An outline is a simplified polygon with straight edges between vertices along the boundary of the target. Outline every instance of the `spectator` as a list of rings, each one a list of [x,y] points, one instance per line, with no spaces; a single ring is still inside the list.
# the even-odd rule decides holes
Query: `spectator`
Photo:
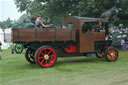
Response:
[[[32,16],[31,19],[31,23],[35,24],[36,18],[37,17]]]
[[[122,40],[121,41],[121,46],[122,50],[124,50],[128,49],[128,37],[126,37]]]
[[[0,42],[0,52],[2,52],[1,46],[2,46],[1,40]]]

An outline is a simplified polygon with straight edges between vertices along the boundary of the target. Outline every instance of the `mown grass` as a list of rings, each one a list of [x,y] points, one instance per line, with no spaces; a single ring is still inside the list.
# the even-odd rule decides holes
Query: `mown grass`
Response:
[[[0,55],[2,55],[2,60],[0,60],[0,74],[1,78],[0,83],[2,85],[128,85],[128,50],[126,51],[119,51],[120,55],[118,60],[114,62],[108,62],[104,59],[99,59],[94,56],[90,57],[81,57],[83,56],[77,57],[70,57],[58,58],[57,62],[53,67],[49,68],[41,68],[35,65],[30,64],[25,60],[24,55],[25,54],[11,54],[10,48],[9,50],[4,50]]]

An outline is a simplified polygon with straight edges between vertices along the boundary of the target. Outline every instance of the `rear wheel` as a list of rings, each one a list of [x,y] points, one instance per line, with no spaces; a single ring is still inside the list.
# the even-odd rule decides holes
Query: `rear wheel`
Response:
[[[34,55],[35,51],[29,48],[27,48],[25,53],[25,57],[28,62],[32,64],[35,64]]]
[[[111,62],[117,60],[118,58],[118,52],[115,48],[111,47],[109,48],[105,51],[105,56],[107,61]]]
[[[35,54],[35,58],[36,64],[40,66],[41,67],[47,68],[53,66],[55,63],[57,59],[55,50],[52,48],[48,46],[43,46],[41,47],[37,50]]]

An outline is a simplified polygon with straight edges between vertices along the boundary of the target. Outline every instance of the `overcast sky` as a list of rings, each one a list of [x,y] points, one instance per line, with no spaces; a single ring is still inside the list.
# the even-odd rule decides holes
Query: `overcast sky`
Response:
[[[0,0],[0,21],[4,21],[5,20],[9,17],[12,19],[10,20],[17,20],[23,13],[18,12],[18,10],[15,5],[14,0]],[[24,11],[24,13],[25,13],[25,12]]]

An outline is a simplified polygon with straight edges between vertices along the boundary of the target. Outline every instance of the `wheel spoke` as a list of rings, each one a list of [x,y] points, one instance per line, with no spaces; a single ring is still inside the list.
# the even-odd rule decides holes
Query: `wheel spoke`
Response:
[[[46,55],[41,52],[41,55],[45,56],[43,55]]]
[[[50,63],[54,63],[53,62],[50,58],[49,61]]]
[[[111,53],[108,53],[108,54],[111,58],[112,60],[112,56]]]
[[[54,57],[54,55],[50,55],[49,57]]]
[[[47,51],[45,49],[45,55]]]
[[[114,56],[112,57],[116,58],[117,57],[117,53],[118,52],[114,51]]]
[[[51,59],[48,60],[51,62]]]
[[[34,58],[30,58],[30,60],[34,62]]]
[[[42,59],[41,64],[44,63],[45,60],[43,60]]]
[[[42,59],[45,58],[43,57],[45,56],[42,56],[38,58]]]
[[[48,56],[51,52],[49,49]]]
[[[47,60],[46,59],[45,63],[48,64]]]
[[[115,50],[113,48],[111,52],[111,57],[112,59],[115,58]]]
[[[116,51],[115,56],[118,56],[118,53]]]

